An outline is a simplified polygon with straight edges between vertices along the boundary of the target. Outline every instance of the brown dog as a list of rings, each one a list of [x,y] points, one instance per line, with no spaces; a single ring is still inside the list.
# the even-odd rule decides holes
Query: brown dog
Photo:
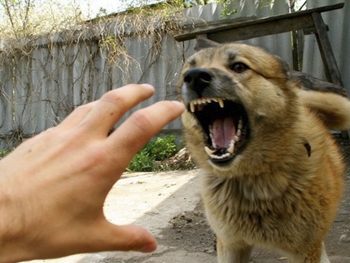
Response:
[[[344,164],[337,145],[329,133],[329,129],[340,130],[350,128],[350,103],[347,99],[336,94],[313,91],[305,91],[288,77],[289,69],[285,62],[260,48],[241,44],[226,44],[216,48],[210,48],[198,52],[188,59],[184,66],[179,87],[182,100],[187,107],[182,119],[184,127],[186,144],[193,158],[202,167],[201,192],[208,220],[217,237],[218,262],[223,263],[243,263],[248,262],[253,245],[265,248],[274,248],[284,250],[290,263],[324,263],[329,262],[323,241],[334,219],[343,190],[343,180]]]

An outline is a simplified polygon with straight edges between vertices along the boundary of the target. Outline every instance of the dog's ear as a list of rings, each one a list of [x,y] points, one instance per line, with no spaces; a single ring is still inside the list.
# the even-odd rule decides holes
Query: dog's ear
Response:
[[[290,73],[291,75],[291,70],[289,64],[284,60],[280,57],[276,55],[273,55],[275,58],[279,63],[283,73],[287,78],[290,78],[291,77]]]
[[[197,51],[208,48],[217,47],[219,47],[221,44],[212,40],[208,39],[205,35],[198,35],[196,38],[196,45],[194,49]]]
[[[349,116],[350,108],[350,102],[347,98],[340,95],[332,92],[326,92],[310,90],[306,90],[298,89],[297,94],[302,103],[318,116],[319,116],[321,121],[331,130],[348,130],[350,127],[350,114]]]
[[[342,96],[347,97],[345,89],[342,86],[319,79],[305,73],[298,71],[291,70],[290,72],[291,80],[295,82],[300,85],[302,89],[307,90],[312,90],[324,92],[332,92]]]

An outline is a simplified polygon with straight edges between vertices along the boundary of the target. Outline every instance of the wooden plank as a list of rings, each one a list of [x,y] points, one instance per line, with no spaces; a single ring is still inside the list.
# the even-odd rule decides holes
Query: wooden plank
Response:
[[[342,81],[340,72],[337,65],[331,46],[328,36],[327,27],[324,22],[320,13],[311,13],[314,21],[316,31],[315,34],[318,44],[325,69],[325,73],[328,81],[334,83],[343,87],[343,94],[347,94]],[[342,137],[348,139],[350,138],[350,130],[345,131],[341,131]]]
[[[186,30],[186,33],[182,34],[175,35],[175,39],[178,41],[183,41],[193,39],[198,35],[207,34],[213,36],[219,36],[228,32],[229,30],[229,34],[233,34],[230,41],[241,40],[247,39],[255,37],[279,33],[286,32],[293,30],[298,30],[304,28],[305,26],[309,27],[313,27],[313,22],[312,18],[310,14],[306,14],[298,17],[269,19],[259,19],[253,20],[246,22],[224,23],[220,25],[209,25],[204,28],[194,28]]]
[[[325,73],[328,81],[343,86],[343,83],[341,77],[331,46],[328,36],[326,26],[324,22],[320,13],[311,13],[315,24],[316,34],[315,34],[318,44],[325,69]]]
[[[204,26],[202,22],[200,26],[196,25],[192,25],[184,28],[182,32],[173,37],[178,41],[183,41],[193,39],[198,35],[203,34],[211,34],[233,29],[242,28],[247,28],[246,30],[253,28],[258,25],[264,25],[261,27],[267,27],[275,23],[279,23],[282,21],[289,21],[289,23],[294,23],[300,19],[302,20],[306,17],[310,17],[312,13],[317,12],[323,12],[342,8],[344,5],[344,3],[340,3],[336,4],[297,12],[274,16],[257,19],[253,19],[248,21],[238,22],[234,20],[225,20],[218,24],[217,21],[215,24],[211,23],[204,24]],[[286,23],[285,22],[285,26],[287,24],[288,28],[293,28],[293,26]],[[282,27],[279,27],[278,33],[281,33]],[[291,30],[287,29],[283,33]],[[274,34],[273,32],[268,34]]]
[[[251,38],[264,36],[293,31],[296,30],[300,30],[306,27],[313,27],[313,21],[310,13],[302,16],[297,17],[285,18],[281,18],[277,20],[270,20],[263,23],[247,25],[238,27],[233,27],[230,29],[226,29],[226,31],[207,33],[208,38],[214,40],[218,42],[230,42],[234,41],[250,39]]]

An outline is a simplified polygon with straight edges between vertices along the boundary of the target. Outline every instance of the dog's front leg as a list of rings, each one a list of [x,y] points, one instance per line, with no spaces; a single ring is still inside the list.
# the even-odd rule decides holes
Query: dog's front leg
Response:
[[[320,263],[330,263],[330,261],[326,252],[324,242],[322,244],[322,250]]]
[[[248,263],[252,249],[252,246],[251,246],[247,244],[243,241],[232,243],[229,244],[224,242],[218,237],[217,238],[217,244],[218,262],[221,263]]]
[[[297,253],[297,252],[289,256],[288,257],[288,263],[330,263],[330,261],[327,255],[325,248],[324,242],[323,241],[320,245],[316,245],[311,247],[309,250],[304,253]]]

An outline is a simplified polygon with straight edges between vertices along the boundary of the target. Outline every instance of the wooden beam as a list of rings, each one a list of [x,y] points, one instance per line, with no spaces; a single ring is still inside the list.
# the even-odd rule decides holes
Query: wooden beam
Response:
[[[343,86],[343,83],[341,77],[331,46],[328,36],[327,32],[327,28],[324,22],[320,13],[312,13],[312,17],[314,21],[316,30],[315,34],[318,44],[323,62],[325,69],[325,73],[328,81]]]
[[[275,20],[264,21],[263,23],[253,24],[248,24],[244,25],[243,23],[238,27],[235,26],[225,31],[211,32],[207,33],[208,38],[220,42],[230,42],[264,36],[293,31],[296,30],[300,30],[306,27],[313,27],[313,22],[312,18],[310,14],[306,14],[301,16],[295,17],[279,18]]]
[[[246,28],[245,30],[249,31],[253,28],[259,26],[261,31],[261,28],[267,28],[274,24],[282,23],[286,27],[284,30],[282,26],[278,27],[274,27],[276,31],[264,31],[270,34],[281,33],[300,29],[301,21],[306,23],[303,28],[307,27],[312,21],[311,14],[315,12],[319,13],[332,10],[343,8],[344,3],[337,4],[291,13],[257,19],[251,19],[247,21],[237,22],[237,19],[232,19],[211,23],[212,22],[191,25],[185,26],[181,33],[175,35],[174,38],[178,41],[183,41],[193,39],[195,39],[196,35],[209,34],[216,34],[223,31],[231,30],[235,29],[236,30],[240,28]],[[290,25],[297,22],[297,26]],[[259,33],[257,32],[250,34],[255,35]],[[309,26],[309,27],[313,27],[313,24]]]
[[[327,29],[328,29],[324,22],[320,13],[312,13],[316,31],[315,34],[317,40],[324,66],[325,70],[325,74],[328,81],[334,83],[343,87],[343,94],[347,94],[342,81],[340,72],[337,65],[331,46],[328,36]],[[349,139],[350,137],[350,130],[345,131],[341,131],[342,137]]]

